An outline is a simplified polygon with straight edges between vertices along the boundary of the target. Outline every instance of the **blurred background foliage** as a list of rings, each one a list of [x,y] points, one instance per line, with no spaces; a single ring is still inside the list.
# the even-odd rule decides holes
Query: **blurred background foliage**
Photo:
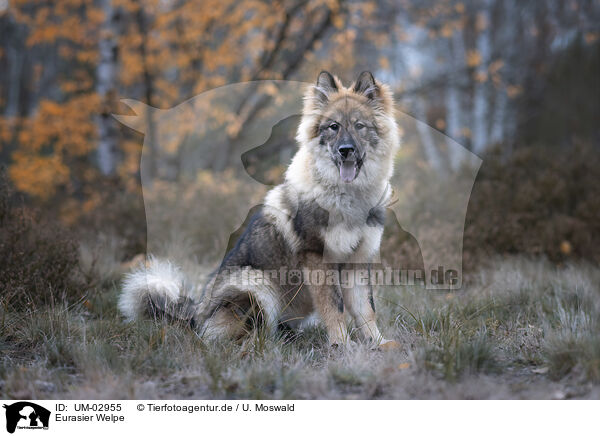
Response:
[[[144,250],[144,213],[138,174],[143,136],[119,124],[110,114],[131,112],[118,100],[129,97],[166,110],[204,91],[227,84],[262,79],[313,81],[321,69],[331,70],[347,83],[365,69],[392,86],[400,109],[449,136],[484,159],[469,208],[466,226],[465,261],[496,253],[543,254],[558,262],[572,256],[598,261],[600,186],[597,169],[600,138],[600,4],[594,0],[521,2],[516,0],[442,1],[244,0],[64,0],[60,1],[0,0],[0,156],[8,181],[21,195],[6,194],[6,202],[40,212],[76,232],[92,230],[117,234],[124,242],[121,256],[126,259]],[[236,112],[219,114],[230,138],[215,154],[201,156],[196,164],[207,187],[227,183],[227,170],[241,155],[237,151],[246,121],[260,114],[265,101],[248,94]],[[435,168],[445,165],[426,133],[418,139],[423,160]],[[401,236],[387,238],[386,250],[415,257],[414,240]],[[290,153],[271,152],[257,160],[271,172],[281,172]],[[275,148],[293,148],[293,123],[289,124],[289,133]]]

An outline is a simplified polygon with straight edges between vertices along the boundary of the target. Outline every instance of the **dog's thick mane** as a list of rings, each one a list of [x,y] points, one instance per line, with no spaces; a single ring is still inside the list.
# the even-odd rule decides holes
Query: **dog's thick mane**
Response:
[[[391,193],[388,189],[388,183],[393,173],[393,156],[399,147],[400,142],[398,129],[395,119],[395,111],[392,92],[388,86],[375,80],[375,90],[368,89],[357,92],[357,82],[352,83],[349,87],[344,87],[339,79],[333,75],[337,89],[324,89],[318,84],[308,86],[304,98],[303,114],[297,130],[296,139],[300,147],[286,172],[285,183],[292,190],[306,200],[317,200],[328,205],[327,209],[338,208],[341,213],[345,212],[345,200],[352,199],[351,212],[355,214],[358,208],[365,212],[374,207],[373,198],[386,201]],[[316,128],[321,119],[324,104],[335,104],[339,101],[347,98],[358,100],[361,104],[368,105],[372,108],[382,145],[375,152],[380,156],[371,156],[364,169],[365,176],[356,180],[351,184],[343,183],[336,174],[333,178],[329,168],[323,168],[309,148],[318,144]],[[267,198],[266,204],[277,208],[281,204],[269,204],[269,198],[274,198],[274,194]],[[364,95],[371,91],[377,93],[373,99]],[[327,103],[322,98],[325,92],[328,97]]]

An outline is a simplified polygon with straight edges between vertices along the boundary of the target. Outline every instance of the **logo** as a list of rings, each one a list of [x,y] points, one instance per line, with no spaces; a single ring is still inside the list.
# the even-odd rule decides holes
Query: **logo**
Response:
[[[51,412],[43,407],[31,402],[22,401],[7,405],[2,405],[6,410],[6,428],[9,433],[14,433],[16,429],[48,429],[50,416]]]

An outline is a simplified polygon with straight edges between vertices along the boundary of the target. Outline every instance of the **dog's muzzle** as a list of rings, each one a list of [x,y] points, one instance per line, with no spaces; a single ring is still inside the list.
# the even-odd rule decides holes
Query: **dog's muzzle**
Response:
[[[356,179],[362,165],[364,156],[360,158],[357,156],[357,152],[354,146],[350,144],[343,144],[338,147],[338,152],[340,160],[339,170],[342,181],[346,183],[350,183]]]

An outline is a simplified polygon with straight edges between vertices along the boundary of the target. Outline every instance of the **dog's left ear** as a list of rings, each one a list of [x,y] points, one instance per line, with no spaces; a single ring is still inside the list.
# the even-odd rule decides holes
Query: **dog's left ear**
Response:
[[[357,80],[352,87],[352,91],[365,96],[373,103],[374,107],[381,109],[389,114],[394,114],[393,92],[391,90],[387,85],[376,81],[370,71],[364,71],[359,76]]]
[[[357,80],[354,85],[353,90],[356,93],[365,95],[368,99],[377,99],[380,95],[380,91],[379,87],[374,78],[371,72],[367,71],[363,71],[359,76]]]

